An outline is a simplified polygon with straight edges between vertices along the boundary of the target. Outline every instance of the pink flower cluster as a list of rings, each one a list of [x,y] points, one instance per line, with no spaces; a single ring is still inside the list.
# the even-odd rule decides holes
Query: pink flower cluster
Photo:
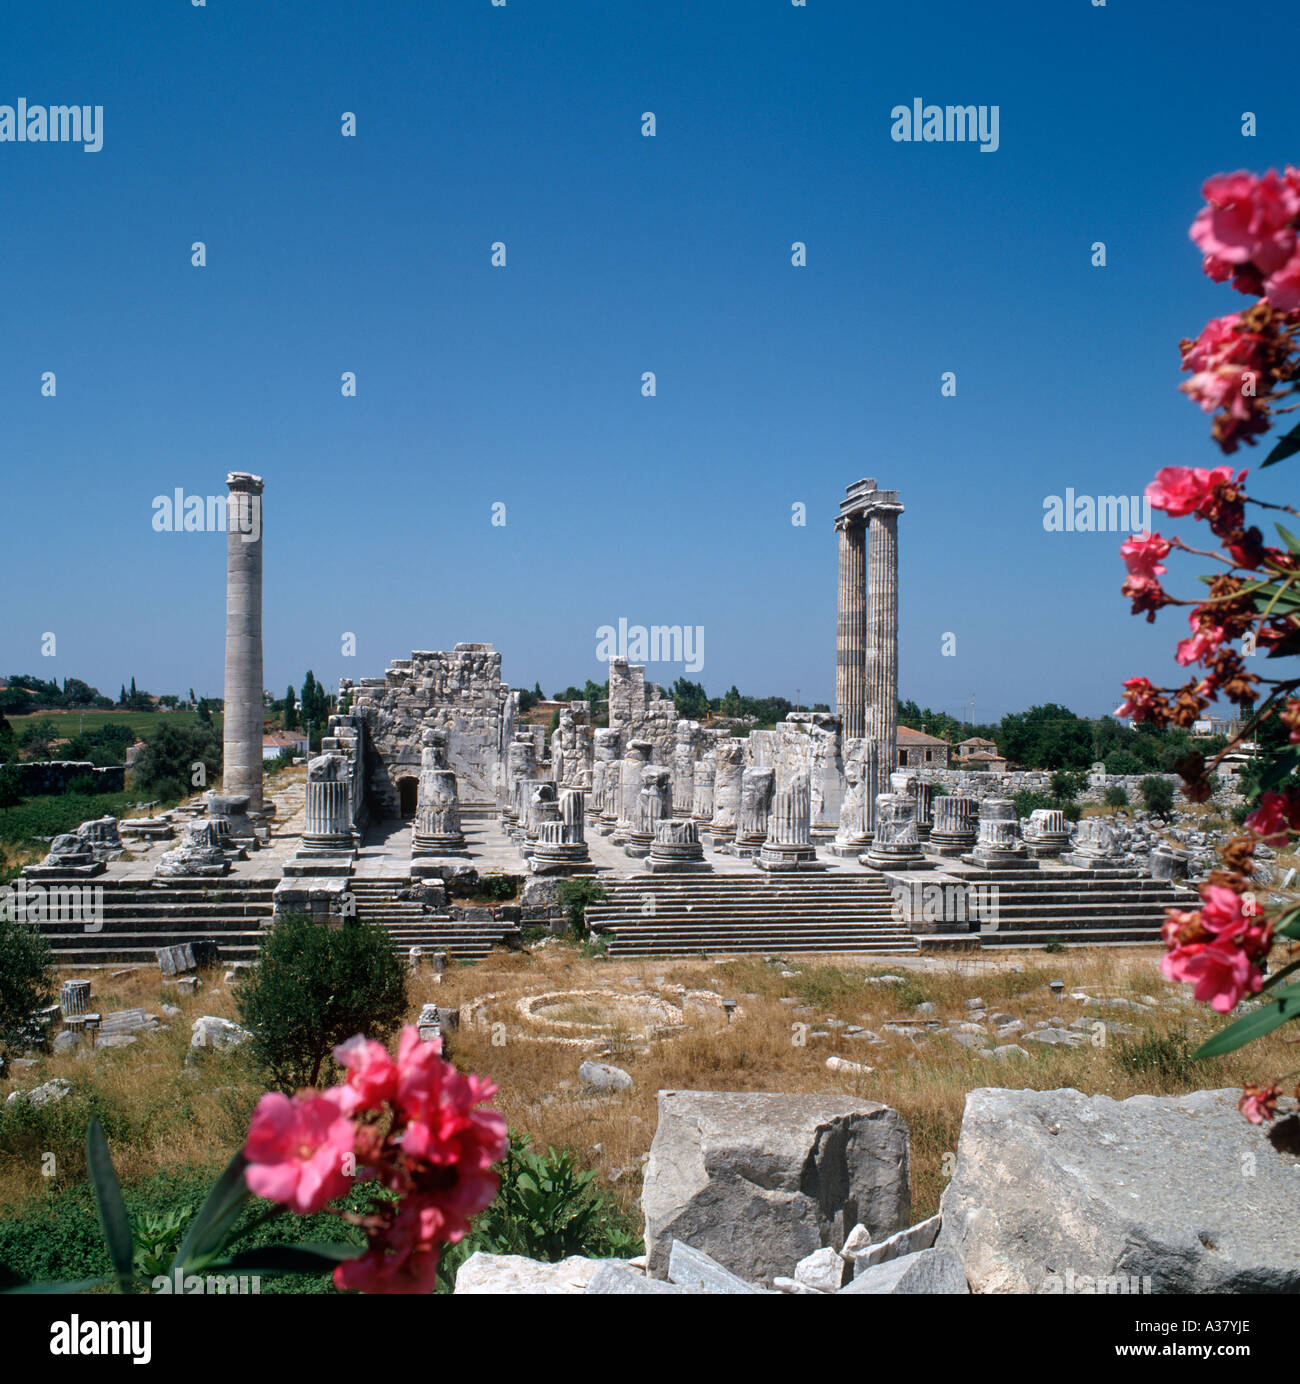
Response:
[[[1272,307],[1285,314],[1300,309],[1300,181],[1300,171],[1289,167],[1281,176],[1273,169],[1259,177],[1245,171],[1211,177],[1202,187],[1207,206],[1198,214],[1190,230],[1191,238],[1203,254],[1203,271],[1217,283],[1231,279],[1234,289],[1252,296],[1265,296]]]
[[[1250,899],[1225,885],[1211,884],[1201,888],[1202,908],[1198,911],[1170,911],[1162,933],[1169,949],[1162,961],[1162,973],[1172,981],[1193,984],[1195,1000],[1209,1003],[1218,1013],[1228,1013],[1245,996],[1258,993],[1264,983],[1260,964],[1272,943],[1272,925],[1258,913]]]
[[[1195,342],[1182,342],[1182,370],[1194,372],[1180,388],[1208,414],[1223,410],[1240,425],[1250,425],[1259,415],[1261,398],[1271,391],[1273,384],[1271,343],[1261,333],[1250,331],[1238,314],[1211,319]],[[1264,418],[1262,431],[1268,424]]]
[[[354,1179],[372,1180],[397,1196],[395,1200],[374,1200],[370,1213],[357,1219],[367,1234],[367,1251],[334,1270],[337,1288],[381,1292],[430,1292],[434,1287],[442,1246],[462,1239],[473,1217],[493,1200],[500,1181],[490,1169],[506,1152],[507,1132],[503,1116],[482,1106],[497,1093],[493,1082],[460,1073],[440,1056],[440,1044],[422,1040],[414,1026],[402,1030],[396,1060],[382,1044],[357,1036],[334,1052],[348,1074],[344,1082],[323,1092],[305,1091],[292,1098],[273,1092],[262,1097],[254,1113],[244,1151],[249,1164],[245,1174],[250,1190],[304,1215],[318,1212],[348,1191]]]
[[[1268,792],[1261,795],[1258,807],[1244,820],[1247,828],[1261,837],[1264,843],[1271,847],[1285,846],[1289,841],[1291,832],[1300,833],[1300,790],[1290,789],[1285,793]]]
[[[1233,468],[1228,465],[1211,469],[1199,468],[1165,467],[1158,471],[1154,479],[1146,488],[1146,497],[1153,508],[1167,513],[1172,517],[1209,513],[1214,505],[1216,491],[1221,484],[1234,482]],[[1234,483],[1239,484],[1245,479],[1246,471],[1241,471]]]

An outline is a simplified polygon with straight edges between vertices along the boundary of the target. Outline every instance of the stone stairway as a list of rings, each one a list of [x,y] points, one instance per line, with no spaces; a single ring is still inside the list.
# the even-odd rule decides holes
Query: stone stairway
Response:
[[[359,921],[380,924],[388,930],[396,946],[404,951],[412,946],[445,951],[456,961],[479,960],[487,956],[491,949],[517,933],[516,924],[496,921],[458,921],[446,916],[425,913],[421,903],[398,897],[411,887],[408,877],[352,878],[349,886],[356,902],[356,915]]]
[[[128,964],[155,964],[158,948],[209,939],[216,941],[221,961],[255,959],[264,929],[271,921],[275,880],[227,878],[209,881],[155,881],[99,877],[85,882],[89,891],[102,885],[102,917],[51,917],[33,922],[50,943],[56,966],[86,968]]]
[[[754,875],[637,875],[607,885],[608,900],[587,906],[587,924],[608,936],[610,956],[679,955],[709,953],[773,952],[777,953],[848,952],[893,954],[918,952],[917,941],[893,916],[891,893],[882,876],[875,873],[801,873],[794,877]]]
[[[971,931],[979,930],[982,946],[1035,946],[1058,940],[1067,945],[1126,945],[1161,942],[1161,930],[1169,907],[1189,908],[1197,905],[1196,891],[1174,887],[1163,881],[1069,868],[1034,872],[1019,870],[983,871],[969,878],[997,889],[996,928],[975,921]]]

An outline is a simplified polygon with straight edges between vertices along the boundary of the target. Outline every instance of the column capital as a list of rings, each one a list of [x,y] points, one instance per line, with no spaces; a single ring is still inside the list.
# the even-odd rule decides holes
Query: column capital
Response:
[[[257,494],[261,494],[264,489],[264,482],[262,477],[250,473],[236,472],[230,472],[227,476],[227,486],[230,491]]]

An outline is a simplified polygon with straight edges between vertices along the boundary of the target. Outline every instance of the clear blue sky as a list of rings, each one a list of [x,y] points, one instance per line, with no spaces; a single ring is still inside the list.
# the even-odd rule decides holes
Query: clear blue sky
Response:
[[[1126,614],[1117,535],[1044,533],[1045,495],[1137,493],[1160,465],[1217,465],[1206,418],[1177,392],[1178,339],[1246,301],[1203,278],[1187,233],[1207,174],[1300,159],[1295,84],[1260,80],[1258,61],[1224,51],[1224,8],[1206,3],[933,3],[920,8],[845,0],[527,0],[418,3],[70,2],[7,8],[0,26],[0,104],[102,104],[104,148],[2,143],[0,394],[5,481],[0,670],[221,694],[225,537],[152,531],[154,495],[222,493],[229,468],[265,475],[265,681],[278,693],[311,666],[324,681],[381,674],[389,659],[474,639],[497,645],[508,681],[552,690],[596,676],[596,627],[609,622],[703,625],[705,687],[833,700],[836,568],[833,514],[846,483],[867,475],[901,491],[901,695],[982,720],[1049,699],[1090,715],[1113,709],[1125,675],[1170,676],[1178,617],[1148,626]],[[918,98],[1000,106],[1000,147],[892,142],[890,109]],[[1185,595],[1195,584],[1187,566],[1166,580]],[[1092,241],[1106,241],[1109,266],[1090,267]],[[1257,112],[1259,136],[1241,137],[1242,111]],[[190,267],[193,241],[207,243],[208,268]],[[808,268],[790,266],[793,241],[807,242]],[[340,397],[344,370],[357,372],[358,397]],[[508,268],[489,266],[495,240],[507,243]],[[44,370],[57,372],[57,398],[39,395]],[[42,632],[57,633],[57,658],[40,657]],[[657,373],[657,398],[641,397],[641,372]],[[342,112],[356,112],[358,136],[340,136]],[[641,137],[641,112],[656,113],[657,137]],[[357,657],[340,656],[342,632],[356,633]],[[957,397],[939,395],[946,370],[957,372]]]

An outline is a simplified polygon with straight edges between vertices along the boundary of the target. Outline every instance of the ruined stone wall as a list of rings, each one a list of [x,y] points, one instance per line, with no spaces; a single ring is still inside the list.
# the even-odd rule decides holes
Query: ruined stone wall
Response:
[[[667,697],[658,685],[646,682],[644,665],[632,665],[621,658],[609,662],[609,727],[621,732],[621,743],[625,745],[636,739],[648,741],[654,746],[650,762],[671,767],[676,737],[677,712],[671,697]]]
[[[746,740],[746,767],[772,767],[775,772],[775,792],[786,791],[797,774],[807,774],[810,788],[812,830],[819,835],[833,834],[838,826],[844,791],[844,779],[840,717],[830,713],[792,713],[772,730],[755,730]]]
[[[460,803],[470,807],[495,805],[503,771],[504,750],[514,729],[514,694],[500,681],[501,657],[490,644],[457,644],[453,651],[414,652],[409,659],[394,660],[383,678],[363,679],[356,685],[350,712],[364,723],[366,731],[368,791],[377,817],[401,816],[399,783],[406,777],[419,782],[422,731],[439,728],[447,733],[447,764],[457,775]]]

